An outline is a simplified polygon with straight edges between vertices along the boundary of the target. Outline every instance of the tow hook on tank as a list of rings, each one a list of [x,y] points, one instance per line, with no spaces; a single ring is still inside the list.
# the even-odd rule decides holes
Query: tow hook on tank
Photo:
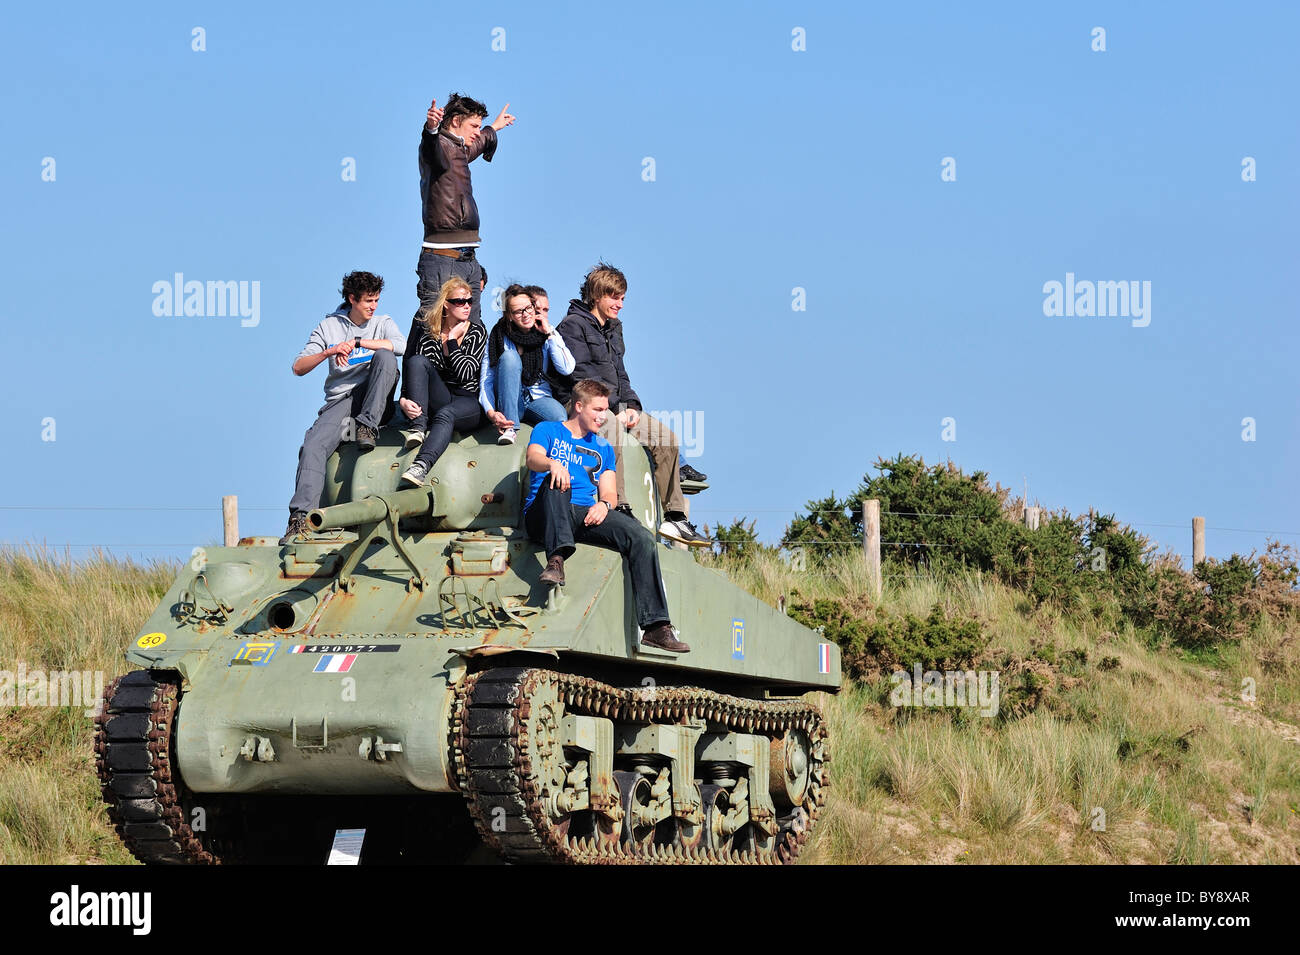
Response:
[[[387,761],[389,753],[401,753],[403,749],[401,742],[385,742],[381,735],[372,737],[363,737],[358,749],[358,755],[364,759],[373,759],[380,762]]]
[[[271,762],[277,758],[269,739],[265,737],[249,735],[244,741],[240,751],[240,756],[248,761]]]

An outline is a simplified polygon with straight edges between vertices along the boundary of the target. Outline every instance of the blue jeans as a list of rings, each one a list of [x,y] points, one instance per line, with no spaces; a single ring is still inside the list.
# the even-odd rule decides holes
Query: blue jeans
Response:
[[[532,398],[522,385],[522,360],[517,352],[505,349],[500,356],[496,369],[495,390],[495,403],[497,410],[513,420],[517,425],[521,423],[534,424],[544,421],[564,421],[567,416],[562,405],[551,396]]]

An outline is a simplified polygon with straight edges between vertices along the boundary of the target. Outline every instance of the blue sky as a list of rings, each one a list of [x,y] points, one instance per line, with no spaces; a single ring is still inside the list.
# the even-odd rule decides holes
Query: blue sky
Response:
[[[456,89],[517,114],[492,164],[473,167],[491,285],[514,279],[546,285],[560,310],[597,257],[619,264],[631,283],[624,312],[630,374],[648,409],[690,412],[713,489],[694,500],[697,524],[748,514],[770,540],[809,498],[852,490],[877,457],[906,451],[984,471],[1051,507],[1112,511],[1165,546],[1189,553],[1191,516],[1205,515],[1211,556],[1262,547],[1265,530],[1299,544],[1295,296],[1300,147],[1295,119],[1297,9],[1292,5],[1117,4],[744,4],[483,4],[391,3],[280,8],[266,3],[14,6],[4,16],[1,254],[9,277],[0,541],[175,558],[220,536],[220,495],[239,494],[242,533],[282,533],[300,440],[322,400],[323,371],[295,379],[288,367],[350,269],[375,270],[389,282],[379,306],[405,328],[416,305],[414,268],[421,236],[415,146],[428,102]],[[155,316],[153,285],[180,273],[188,280],[259,283],[258,318]],[[1150,318],[1045,316],[1045,282],[1150,282]],[[1255,181],[1242,181],[1244,157],[1254,158]],[[955,161],[955,181],[941,178],[945,156]]]

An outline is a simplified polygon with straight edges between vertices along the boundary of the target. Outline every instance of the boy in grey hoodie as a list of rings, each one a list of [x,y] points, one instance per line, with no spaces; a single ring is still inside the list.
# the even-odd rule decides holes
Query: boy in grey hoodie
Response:
[[[355,271],[344,277],[341,293],[345,301],[316,326],[291,368],[296,376],[306,375],[322,362],[328,362],[325,390],[326,404],[319,410],[317,419],[306,434],[300,452],[288,526],[280,544],[286,544],[307,530],[306,512],[318,506],[325,481],[325,464],[342,440],[343,423],[349,416],[355,419],[357,444],[362,452],[374,449],[378,427],[398,376],[398,358],[406,348],[406,339],[390,317],[374,315],[384,279],[369,272]]]

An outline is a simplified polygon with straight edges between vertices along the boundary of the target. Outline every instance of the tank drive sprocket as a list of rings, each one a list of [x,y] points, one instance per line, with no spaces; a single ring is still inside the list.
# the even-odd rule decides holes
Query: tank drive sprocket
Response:
[[[187,820],[189,795],[174,770],[173,730],[181,694],[179,674],[140,670],[119,677],[107,687],[95,718],[94,759],[110,821],[133,857],[146,864],[219,864],[221,859],[205,846]]]

